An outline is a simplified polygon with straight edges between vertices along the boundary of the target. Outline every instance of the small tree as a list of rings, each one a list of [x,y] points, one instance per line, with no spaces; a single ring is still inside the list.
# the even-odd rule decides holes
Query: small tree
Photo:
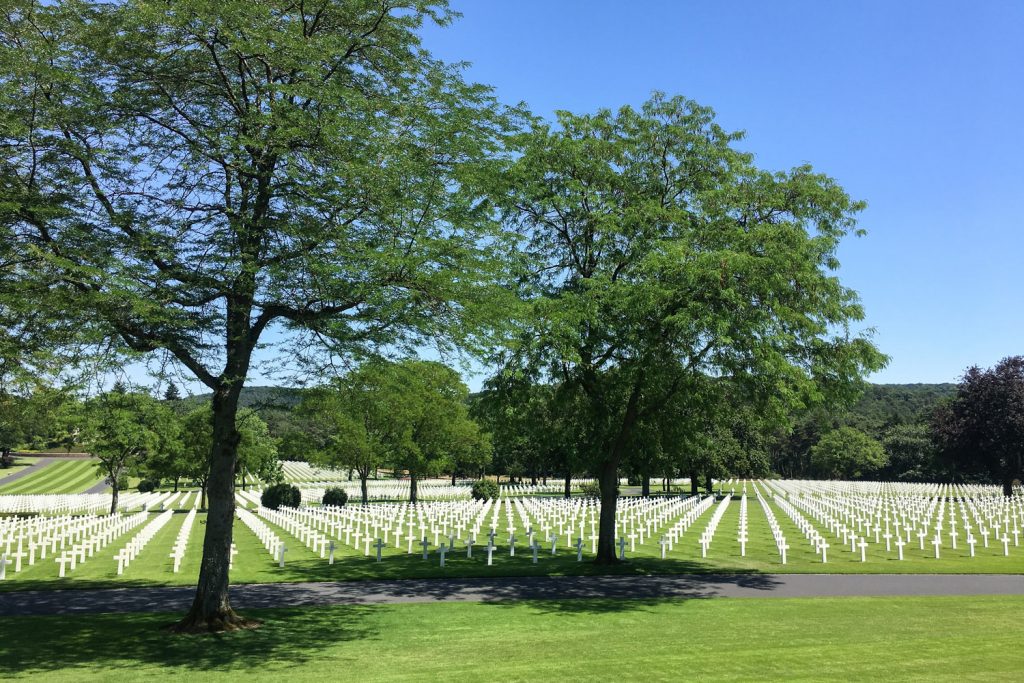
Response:
[[[492,500],[497,498],[500,494],[500,488],[496,481],[481,479],[473,483],[471,491],[472,498],[476,500]]]
[[[296,486],[285,483],[279,483],[271,486],[264,490],[261,499],[261,503],[264,507],[275,510],[282,506],[293,507],[298,507],[301,503],[301,492]]]
[[[112,488],[111,514],[116,512],[120,488],[127,474],[140,473],[149,459],[164,453],[172,452],[179,448],[180,426],[173,413],[146,393],[111,391],[97,397],[88,404],[89,422],[88,444],[99,461],[98,466]]]
[[[826,433],[811,450],[812,467],[819,476],[830,479],[857,479],[873,475],[886,466],[888,457],[881,443],[857,429],[844,426]]]
[[[336,487],[331,487],[326,489],[322,499],[322,505],[327,506],[343,507],[347,504],[348,498],[347,492],[343,489]]]

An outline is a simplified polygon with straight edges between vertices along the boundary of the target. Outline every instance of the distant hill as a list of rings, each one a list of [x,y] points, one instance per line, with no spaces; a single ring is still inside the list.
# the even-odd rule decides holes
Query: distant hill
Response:
[[[264,386],[243,387],[239,401],[241,407],[250,408],[256,411],[267,424],[271,434],[279,437],[288,430],[291,422],[291,411],[302,399],[304,390],[295,388]],[[188,411],[207,403],[212,399],[211,392],[182,398],[180,404],[182,411]]]
[[[848,411],[843,421],[871,433],[876,433],[891,425],[913,423],[926,420],[928,415],[940,402],[955,395],[957,385],[952,383],[940,384],[870,384],[863,395]]]
[[[258,411],[264,408],[292,409],[301,401],[304,390],[295,388],[264,386],[252,386],[242,388],[239,400],[241,406],[252,408]],[[182,405],[192,408],[209,402],[213,396],[210,392],[191,396],[181,399]]]

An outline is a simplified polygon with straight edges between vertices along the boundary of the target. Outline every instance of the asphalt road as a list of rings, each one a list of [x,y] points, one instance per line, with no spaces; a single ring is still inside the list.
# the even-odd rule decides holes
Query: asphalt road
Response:
[[[743,575],[690,575],[498,578],[490,579],[445,579],[235,585],[231,590],[233,607],[248,608],[430,602],[496,602],[520,600],[629,599],[677,598],[681,599],[774,597],[783,598],[860,596],[952,596],[1024,594],[1024,575],[827,575],[801,574],[783,575],[751,574]],[[154,587],[92,590],[19,591],[0,594],[0,616],[183,611],[192,603],[193,587]]]

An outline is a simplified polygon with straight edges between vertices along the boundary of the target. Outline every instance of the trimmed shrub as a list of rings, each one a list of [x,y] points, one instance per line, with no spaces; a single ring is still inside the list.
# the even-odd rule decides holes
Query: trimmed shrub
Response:
[[[600,485],[596,482],[590,482],[583,484],[580,489],[583,496],[601,498]]]
[[[346,505],[348,498],[348,494],[344,489],[336,487],[326,489],[322,499],[322,504],[325,506],[333,506],[340,507]]]
[[[159,481],[144,479],[139,482],[137,488],[140,493],[145,493],[155,491],[159,486]]]
[[[301,502],[301,492],[297,487],[285,483],[281,483],[269,487],[262,492],[261,503],[264,507],[277,510],[280,506],[294,507],[298,507]]]
[[[488,480],[482,479],[474,482],[471,492],[472,497],[476,500],[490,500],[498,498],[500,491],[499,485],[494,480]]]

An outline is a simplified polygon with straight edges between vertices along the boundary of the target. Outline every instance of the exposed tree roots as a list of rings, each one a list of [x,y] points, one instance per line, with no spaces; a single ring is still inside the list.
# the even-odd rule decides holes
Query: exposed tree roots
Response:
[[[239,615],[232,610],[227,611],[208,616],[204,616],[192,610],[184,619],[168,628],[169,632],[177,634],[202,634],[219,633],[243,630],[249,630],[259,628],[262,622]]]

